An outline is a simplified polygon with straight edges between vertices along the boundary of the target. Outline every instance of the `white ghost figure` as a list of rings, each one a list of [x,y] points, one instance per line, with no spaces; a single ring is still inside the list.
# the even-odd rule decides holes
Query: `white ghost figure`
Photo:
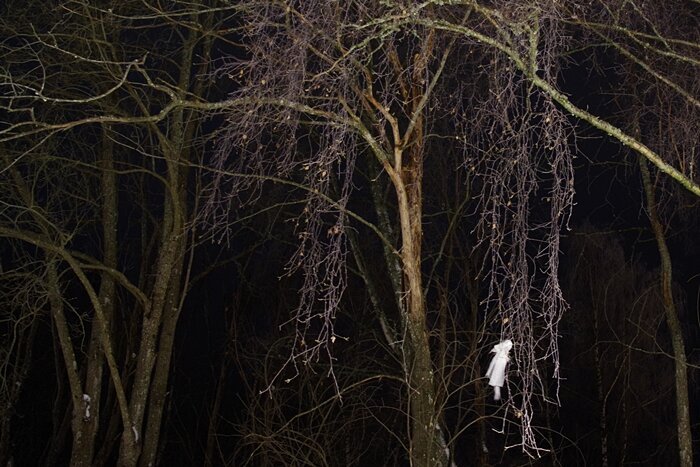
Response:
[[[511,340],[507,339],[494,346],[491,352],[495,354],[490,363],[485,377],[489,377],[489,385],[494,387],[494,400],[499,401],[501,398],[501,389],[504,385],[506,367],[509,360],[509,352],[513,345]]]

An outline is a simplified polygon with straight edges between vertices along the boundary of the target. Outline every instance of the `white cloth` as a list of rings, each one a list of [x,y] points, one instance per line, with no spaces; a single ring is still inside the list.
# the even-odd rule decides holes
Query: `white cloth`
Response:
[[[499,401],[501,398],[501,388],[504,386],[507,362],[510,360],[509,353],[513,345],[512,340],[508,339],[494,346],[491,352],[495,354],[490,363],[485,377],[489,377],[489,385],[494,387],[494,400]]]

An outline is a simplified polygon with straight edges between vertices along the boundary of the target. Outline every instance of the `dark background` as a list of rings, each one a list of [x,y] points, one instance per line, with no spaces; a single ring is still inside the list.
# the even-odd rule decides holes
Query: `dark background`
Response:
[[[347,286],[333,324],[339,339],[307,365],[290,362],[301,338],[292,320],[304,282],[303,270],[287,273],[297,256],[307,194],[303,188],[273,180],[250,184],[234,177],[221,177],[217,169],[246,170],[245,151],[230,142],[230,131],[245,124],[220,109],[199,109],[187,114],[198,126],[186,144],[192,154],[176,184],[186,205],[182,309],[177,323],[159,447],[159,465],[321,465],[406,465],[407,405],[401,362],[383,335],[362,274],[375,276],[383,305],[389,310],[393,300],[381,243],[367,227],[350,218],[346,233],[356,235],[369,272],[362,273],[350,242],[346,242]],[[562,229],[559,280],[569,307],[560,321],[560,381],[552,380],[552,361],[542,361],[543,391],[552,404],[537,398],[533,422],[543,457],[528,457],[519,447],[518,419],[493,400],[483,374],[501,331],[494,310],[472,306],[486,298],[487,249],[478,241],[484,181],[470,171],[450,137],[460,133],[448,117],[434,117],[425,157],[423,262],[431,348],[443,407],[443,423],[457,465],[601,465],[678,465],[673,351],[661,296],[659,250],[648,220],[637,155],[585,122],[571,118],[576,192],[569,229]],[[106,140],[98,121],[57,129],[42,128],[23,134],[28,113],[9,110],[32,108],[40,123],[59,124],[97,116],[156,114],[170,96],[147,81],[175,89],[183,68],[181,53],[188,34],[210,31],[210,51],[204,54],[204,39],[194,48],[188,92],[201,80],[207,83],[191,101],[219,102],[246,87],[231,76],[234,62],[252,59],[243,15],[225,2],[200,5],[127,2],[120,4],[9,2],[1,8],[3,75],[1,214],[3,226],[42,237],[94,258],[103,258],[105,240],[100,229],[101,167],[96,155]],[[39,246],[4,233],[0,248],[2,265],[3,413],[3,465],[68,465],[71,457],[71,399],[45,283],[44,265],[53,260]],[[154,266],[162,236],[166,188],[157,178],[171,174],[156,133],[173,135],[171,116],[152,125],[127,121],[110,125],[117,170],[117,270],[147,291],[156,278]],[[700,333],[700,219],[697,198],[651,167],[660,214],[673,266],[673,293],[685,343],[694,449],[698,454]],[[664,120],[654,98],[643,94],[616,51],[591,41],[563,58],[556,85],[579,107],[625,128],[628,116],[642,108],[641,125],[663,131]],[[59,260],[60,287],[78,366],[86,362],[94,317],[87,295],[65,263]],[[388,183],[365,156],[358,155],[347,209],[379,225],[370,183],[378,183],[396,226],[395,199]],[[127,355],[138,348],[141,311],[129,294],[118,288],[112,333],[125,380],[135,370]],[[299,167],[324,145],[313,130],[295,130],[295,170],[273,174],[303,186],[307,180]],[[97,59],[101,45],[89,26],[115,27],[104,35],[121,62],[95,65],[52,49],[52,45]],[[117,462],[119,429],[103,429],[97,439],[108,448],[99,460],[108,466]],[[115,85],[129,61],[146,56],[141,73],[135,66],[123,75],[125,83],[107,102],[83,100]],[[445,78],[443,93],[456,92],[461,76],[476,72],[479,58]],[[289,144],[286,136],[266,128],[256,135],[260,149]],[[102,427],[118,421],[112,391],[104,389]],[[82,102],[42,102],[25,89],[39,89],[44,82],[44,94]],[[32,188],[34,206],[23,204],[15,174]],[[519,380],[512,365],[505,397],[518,397]],[[221,8],[214,15],[164,16],[209,7]],[[33,209],[43,212],[60,237],[30,216]],[[324,211],[321,244],[336,218]],[[535,219],[547,209],[535,195],[530,206]],[[688,7],[686,23],[697,25],[697,8]],[[338,183],[345,167],[340,161],[331,175]],[[697,130],[697,108],[685,117]],[[98,288],[102,276],[91,270],[89,280]],[[654,148],[659,134],[649,133],[647,144]],[[121,16],[110,20],[108,6]],[[490,87],[475,78],[469,85]],[[477,106],[465,97],[463,107]]]

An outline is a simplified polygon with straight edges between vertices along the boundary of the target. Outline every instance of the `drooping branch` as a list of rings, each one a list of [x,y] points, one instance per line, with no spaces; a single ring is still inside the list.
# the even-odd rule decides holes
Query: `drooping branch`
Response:
[[[556,86],[535,73],[527,60],[514,49],[500,39],[492,37],[463,25],[454,24],[446,21],[427,19],[419,19],[419,23],[431,27],[461,34],[486,44],[502,52],[511,59],[512,63],[536,86],[547,94],[570,114],[579,118],[609,135],[647,159],[661,171],[667,174],[689,191],[700,197],[700,186],[680,171],[668,163],[657,153],[637,139],[611,123],[575,105],[565,94],[558,90]]]

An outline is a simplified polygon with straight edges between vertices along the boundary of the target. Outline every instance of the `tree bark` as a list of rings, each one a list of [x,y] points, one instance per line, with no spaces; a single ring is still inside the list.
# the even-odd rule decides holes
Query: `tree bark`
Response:
[[[404,312],[406,317],[405,344],[405,366],[409,388],[409,404],[411,420],[411,449],[410,456],[412,466],[446,466],[447,460],[440,441],[439,417],[436,411],[435,385],[426,319],[426,311],[421,268],[423,153],[421,131],[423,122],[417,122],[418,134],[405,162],[401,162],[405,156],[400,148],[395,149],[395,160],[401,163],[399,175],[393,181],[397,196],[402,241],[401,250],[401,257],[404,276]]]
[[[426,326],[426,312],[422,286],[420,244],[422,232],[420,216],[415,217],[420,211],[420,198],[415,198],[421,192],[414,187],[407,190],[404,185],[398,185],[397,190],[402,237],[402,247],[401,254],[405,280],[404,298],[407,327],[404,338],[406,359],[405,365],[409,387],[409,403],[411,419],[411,465],[416,466],[430,466],[445,465],[441,458],[435,409],[435,392],[431,356]]]
[[[680,463],[681,467],[692,467],[693,461],[692,439],[689,406],[687,371],[687,362],[683,334],[672,294],[672,264],[663,229],[656,208],[654,188],[645,158],[640,158],[640,166],[647,203],[647,211],[651,226],[656,240],[661,262],[661,290],[666,320],[670,333],[675,365],[676,413]]]
[[[49,300],[62,354],[69,383],[72,406],[71,424],[73,437],[73,441],[71,453],[71,466],[81,466],[90,467],[89,457],[91,450],[88,439],[85,435],[86,427],[86,402],[83,398],[83,388],[78,369],[78,365],[70,336],[70,331],[64,312],[63,299],[60,289],[59,278],[55,262],[49,262],[47,266],[48,272],[48,278]]]
[[[407,59],[413,63],[405,69],[399,62],[396,50],[390,42],[388,53],[397,56],[393,62],[395,77],[402,90],[404,109],[409,118],[404,131],[399,130],[401,123],[397,117],[391,115],[389,109],[378,102],[369,91],[365,95],[373,106],[389,120],[393,134],[393,140],[386,145],[393,147],[393,164],[389,155],[379,150],[378,158],[389,176],[396,195],[400,228],[401,248],[400,252],[402,279],[400,303],[403,328],[403,364],[408,386],[408,400],[410,420],[410,462],[413,467],[444,466],[448,461],[448,454],[443,447],[442,431],[439,424],[432,359],[428,334],[422,272],[422,193],[424,146],[424,110],[431,89],[426,84],[426,75],[434,45],[434,33],[429,31],[422,43],[420,52]],[[404,80],[404,72],[410,70],[409,83]],[[392,274],[391,261],[388,261],[389,271]]]
[[[86,446],[83,454],[85,465],[92,465],[95,452],[100,423],[101,406],[104,366],[104,353],[102,348],[99,329],[98,325],[93,325],[87,357],[87,367],[85,381],[85,394],[89,397],[86,401],[89,416],[85,419],[84,434]],[[102,215],[102,233],[103,263],[105,267],[117,270],[117,223],[118,211],[117,178],[114,168],[113,159],[113,143],[105,128],[103,133],[101,167]],[[115,280],[106,272],[101,275],[99,294],[99,300],[102,305],[105,319],[104,325],[107,329],[111,329],[111,321],[116,298]]]

